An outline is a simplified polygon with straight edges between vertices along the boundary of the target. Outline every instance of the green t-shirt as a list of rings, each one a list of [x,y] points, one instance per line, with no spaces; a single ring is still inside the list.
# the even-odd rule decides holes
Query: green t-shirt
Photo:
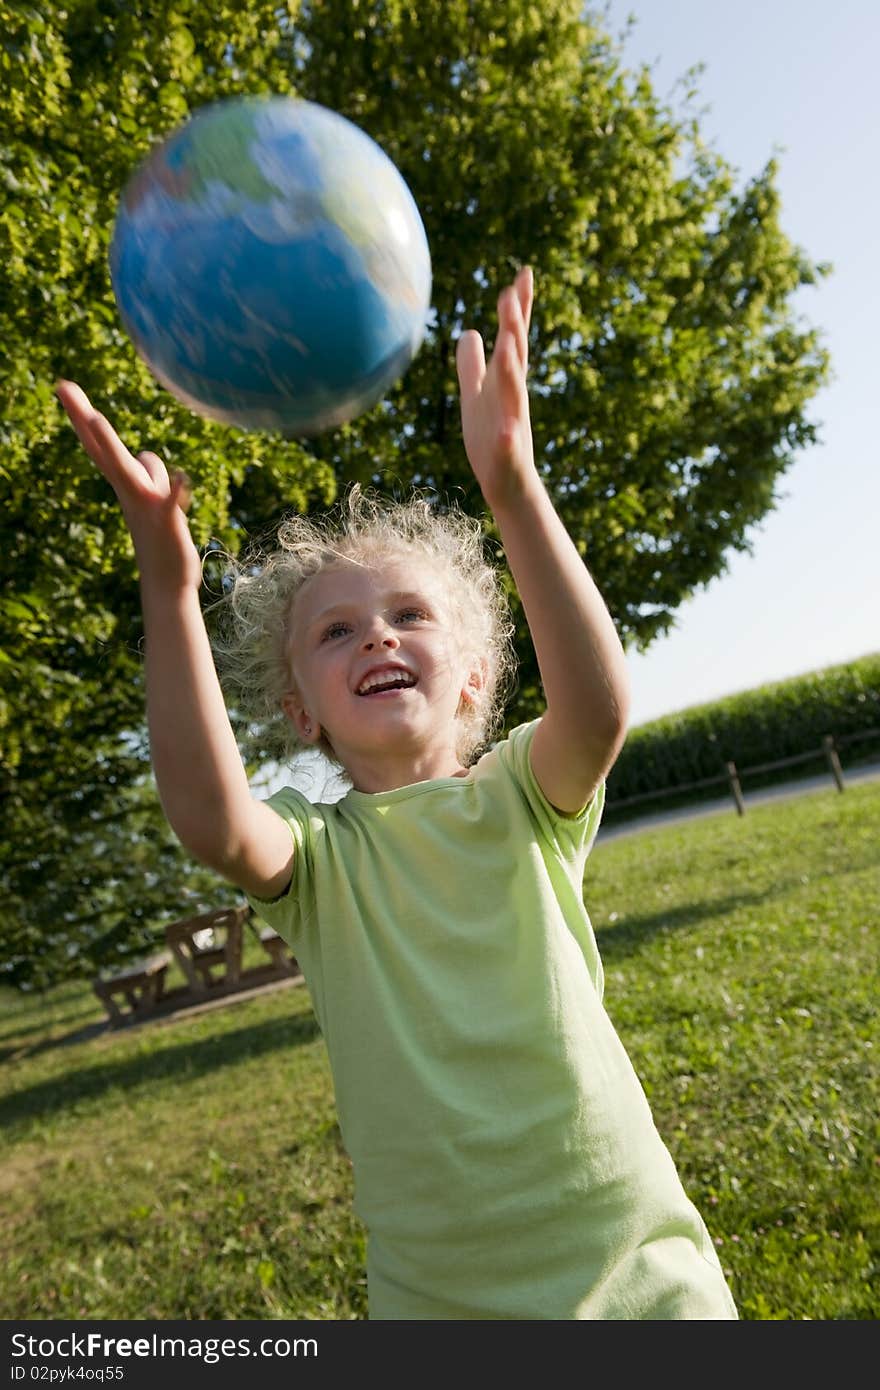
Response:
[[[737,1314],[703,1221],[685,1193],[635,1073],[602,1003],[603,969],[582,894],[584,867],[602,815],[604,786],[581,815],[566,817],[549,806],[532,774],[528,755],[535,723],[519,727],[461,778],[437,779],[371,795],[351,790],[337,803],[313,805],[294,789],[283,789],[269,800],[291,828],[297,853],[289,892],[270,904],[252,898],[253,908],[289,942],[303,970],[329,1054],[341,1131],[354,1167],[355,1209],[367,1227],[370,1318],[384,1319],[736,1318]]]

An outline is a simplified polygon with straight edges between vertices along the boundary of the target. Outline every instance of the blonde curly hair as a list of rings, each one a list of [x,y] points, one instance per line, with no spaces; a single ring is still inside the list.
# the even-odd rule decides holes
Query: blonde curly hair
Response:
[[[236,713],[261,728],[261,745],[280,761],[287,761],[304,746],[282,711],[282,697],[291,689],[290,634],[293,604],[303,585],[325,569],[343,562],[371,565],[401,556],[432,565],[442,578],[462,654],[480,666],[484,677],[472,700],[462,701],[458,716],[457,753],[464,767],[472,764],[497,730],[514,673],[513,623],[498,572],[487,558],[485,537],[480,523],[455,507],[443,512],[417,493],[405,501],[395,501],[364,491],[355,483],[333,510],[316,519],[295,514],[283,518],[277,532],[277,548],[269,552],[250,550],[239,560],[230,557],[224,581],[225,596],[213,608],[212,644],[224,693]],[[340,765],[330,742],[324,736],[319,746],[332,763]]]

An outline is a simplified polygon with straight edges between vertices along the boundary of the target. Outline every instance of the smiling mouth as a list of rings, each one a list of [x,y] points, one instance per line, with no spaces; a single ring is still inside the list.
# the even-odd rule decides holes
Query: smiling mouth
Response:
[[[416,678],[406,671],[399,670],[392,672],[378,673],[365,678],[358,687],[355,693],[362,698],[390,694],[413,688],[416,684]]]

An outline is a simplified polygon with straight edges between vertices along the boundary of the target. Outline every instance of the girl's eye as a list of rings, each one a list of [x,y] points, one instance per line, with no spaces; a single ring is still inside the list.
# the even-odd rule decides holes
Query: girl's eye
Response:
[[[330,625],[325,631],[322,637],[322,641],[332,640],[347,633],[349,629],[347,624],[342,622],[338,622]]]
[[[409,608],[401,611],[398,615],[398,621],[402,621],[409,622],[426,620],[428,615],[425,611],[417,608]]]

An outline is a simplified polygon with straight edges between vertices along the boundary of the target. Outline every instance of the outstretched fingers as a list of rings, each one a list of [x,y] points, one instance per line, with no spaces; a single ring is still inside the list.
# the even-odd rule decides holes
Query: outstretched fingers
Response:
[[[189,476],[182,470],[177,470],[170,476],[165,464],[156,454],[149,451],[144,451],[138,454],[137,459],[149,476],[156,492],[171,511],[176,507],[185,513],[189,510],[192,500],[192,485]]]
[[[483,342],[479,333],[474,330],[467,330],[459,336],[456,351],[456,362],[462,401],[463,405],[469,403],[480,394],[486,372],[485,352]]]
[[[527,366],[528,358],[528,335],[534,298],[534,275],[530,266],[524,266],[519,272],[515,281],[515,287],[518,297],[524,331],[522,356],[523,366]]]
[[[519,373],[524,377],[528,366],[528,335],[534,295],[534,282],[532,268],[526,265],[518,273],[513,283],[502,290],[497,302],[498,322],[498,333],[492,355],[496,372],[501,372],[502,376]],[[463,404],[475,399],[482,390],[487,371],[483,341],[479,333],[474,330],[467,330],[461,334],[457,344],[456,359]]]
[[[83,390],[74,382],[62,381],[57,384],[56,393],[86,451],[100,470],[106,474],[111,469],[120,467],[127,452],[109,422],[94,408]]]
[[[135,459],[104,415],[94,408],[85,392],[74,382],[63,380],[56,384],[56,394],[86,452],[120,498],[125,494],[142,495],[146,478],[152,486],[146,489],[161,496],[169,496],[169,484],[167,472],[163,463],[155,454],[143,454]]]
[[[106,418],[92,406],[85,393],[75,383],[63,381],[56,386],[57,394],[86,452],[112,487],[130,533],[143,583],[179,592],[182,587],[197,587],[201,580],[201,562],[185,517],[191,498],[189,479],[180,469],[171,478],[165,465],[155,452],[143,451],[136,457],[130,453]]]
[[[163,461],[155,454],[145,450],[137,455],[137,460],[149,477],[159,495],[164,497],[170,494],[170,485],[168,471]]]
[[[522,267],[514,282],[502,291],[498,299],[499,340],[503,343],[508,333],[513,340],[520,369],[525,373],[528,365],[528,335],[533,299],[533,275],[530,267]]]

